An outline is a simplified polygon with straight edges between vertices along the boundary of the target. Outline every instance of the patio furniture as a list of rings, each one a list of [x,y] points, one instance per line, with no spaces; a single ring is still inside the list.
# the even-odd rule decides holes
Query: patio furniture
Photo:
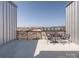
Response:
[[[60,43],[65,44],[65,43],[69,43],[70,41],[69,40],[70,36],[71,35],[67,34],[63,33],[65,34],[61,34],[60,41]]]

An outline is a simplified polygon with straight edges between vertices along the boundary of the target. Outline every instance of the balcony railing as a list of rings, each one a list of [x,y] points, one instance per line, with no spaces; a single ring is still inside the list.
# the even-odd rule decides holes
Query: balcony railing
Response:
[[[43,27],[39,28],[32,28],[31,30],[31,28],[27,30],[23,29],[20,30],[19,28],[19,32],[17,29],[17,39],[28,39],[26,40],[35,39],[42,39],[55,40],[56,41],[61,39],[62,40],[66,40],[67,38],[67,34],[64,33],[66,33],[65,28],[66,27]],[[43,38],[44,36],[45,38]],[[47,37],[48,38],[46,38],[46,37]]]

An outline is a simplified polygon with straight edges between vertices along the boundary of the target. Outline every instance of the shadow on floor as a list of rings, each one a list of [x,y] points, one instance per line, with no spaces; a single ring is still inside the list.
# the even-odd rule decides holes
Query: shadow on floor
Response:
[[[37,58],[79,58],[79,51],[42,51],[39,53],[40,54],[35,57]]]
[[[32,58],[34,55],[35,50],[38,42],[38,40],[15,40],[13,41],[8,43],[2,46],[0,46],[0,58]]]

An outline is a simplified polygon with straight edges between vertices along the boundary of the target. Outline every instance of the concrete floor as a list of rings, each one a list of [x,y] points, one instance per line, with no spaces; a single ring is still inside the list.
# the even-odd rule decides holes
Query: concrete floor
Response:
[[[31,58],[35,55],[34,54],[38,41],[36,40],[15,40],[13,41],[8,43],[2,46],[0,46],[0,58]]]
[[[60,44],[54,44],[56,45],[52,44],[50,44],[50,43],[46,41],[48,40],[37,40],[39,41],[35,40],[15,40],[13,41],[12,41],[4,45],[0,46],[0,58],[34,58],[32,57],[39,58],[61,58],[59,57],[64,58],[69,58],[73,57],[71,58],[78,57],[79,57],[79,46],[73,43],[69,44],[67,44],[63,45],[59,43]]]
[[[39,40],[36,48],[34,56],[38,58],[42,57],[43,58],[60,58],[58,57],[65,58],[71,58],[74,57],[72,58],[77,57],[79,58],[79,45],[72,43],[64,43],[66,44],[59,43],[55,44],[51,43],[48,42],[50,41],[44,40]]]

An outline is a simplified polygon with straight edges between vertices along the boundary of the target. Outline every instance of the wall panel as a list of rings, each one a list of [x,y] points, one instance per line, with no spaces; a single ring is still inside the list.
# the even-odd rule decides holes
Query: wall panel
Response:
[[[8,3],[4,2],[4,30],[3,28],[4,32],[4,43],[6,43],[7,37],[6,33],[7,35],[6,31],[7,33],[6,29],[7,31],[7,24],[6,26],[7,20],[7,12],[6,14],[7,8],[6,10],[7,6],[6,4]]]
[[[15,30],[14,34],[15,32],[14,36],[15,36],[14,38],[16,39],[16,34],[17,24],[17,19],[16,21],[17,17],[17,8],[13,8],[16,10],[13,11],[15,11],[14,15],[15,13],[15,19],[14,23],[15,21],[14,28],[15,26],[14,32]]]
[[[65,27],[70,29],[66,29],[67,31],[70,35],[71,39],[74,43],[78,43],[79,45],[79,2],[77,1],[75,1],[71,3],[67,6],[66,7],[66,8],[68,12],[66,16],[67,18],[66,17],[67,22],[66,20],[67,24],[66,22],[67,26]]]
[[[16,12],[17,9],[15,8],[17,8],[15,4],[13,2],[5,1],[0,1],[0,44],[2,44],[10,41],[11,40],[16,39],[16,35],[15,37],[16,33],[15,34],[16,29],[16,25],[15,27],[16,21],[17,20],[16,17],[17,17]]]
[[[7,43],[9,40],[9,3],[7,1],[7,25],[6,23],[7,27]]]
[[[77,33],[77,37],[78,39],[77,40],[79,45],[79,0],[77,3],[77,20],[78,18],[77,23],[77,29],[78,27]]]
[[[3,2],[0,2],[0,44],[3,44]]]

